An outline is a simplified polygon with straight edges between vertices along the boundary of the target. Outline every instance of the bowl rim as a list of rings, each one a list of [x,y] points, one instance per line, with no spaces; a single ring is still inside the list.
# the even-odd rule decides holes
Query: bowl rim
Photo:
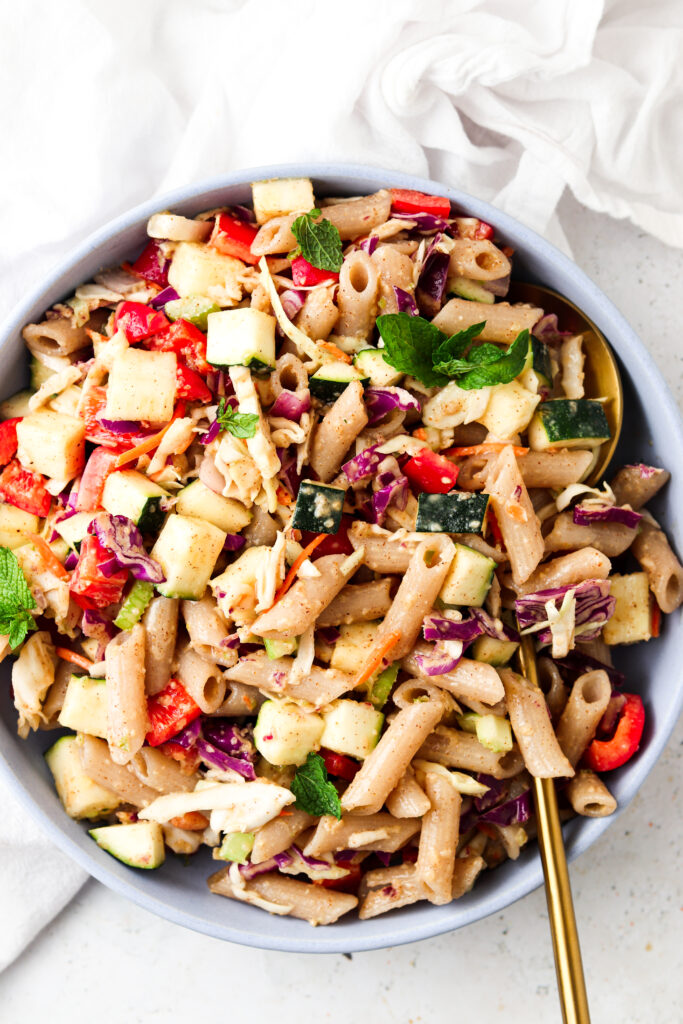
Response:
[[[613,346],[619,356],[621,345],[639,370],[658,391],[664,414],[675,426],[671,450],[683,451],[683,420],[662,376],[641,341],[616,306],[571,259],[535,231],[493,205],[459,189],[428,178],[359,163],[317,162],[304,161],[244,168],[173,189],[134,206],[91,233],[46,273],[41,283],[16,304],[0,325],[0,351],[9,337],[23,327],[27,314],[72,268],[122,232],[133,227],[156,212],[192,202],[213,191],[268,178],[307,177],[323,182],[343,182],[344,191],[351,192],[354,181],[373,182],[379,187],[399,187],[446,195],[470,214],[494,223],[501,231],[511,233],[538,258],[555,266],[565,279],[574,282],[600,309],[620,341]],[[268,934],[267,927],[259,934],[207,920],[145,890],[144,877],[130,871],[131,879],[119,877],[107,864],[84,850],[51,819],[19,777],[0,746],[0,772],[18,800],[55,844],[100,882],[149,911],[175,923],[210,936],[262,949],[296,952],[339,953],[379,949],[434,937],[477,921],[506,908],[544,883],[538,848],[502,888],[495,888],[473,908],[461,904],[458,922],[448,920],[448,914],[425,913],[418,924],[388,915],[385,933],[364,935],[356,926],[346,937],[344,928],[327,940],[324,929],[311,930],[311,937],[286,939]],[[581,827],[565,829],[567,856],[570,863],[596,841],[628,806],[663,751],[683,706],[683,670],[668,719],[659,725],[626,776],[616,813],[606,818],[572,820]]]

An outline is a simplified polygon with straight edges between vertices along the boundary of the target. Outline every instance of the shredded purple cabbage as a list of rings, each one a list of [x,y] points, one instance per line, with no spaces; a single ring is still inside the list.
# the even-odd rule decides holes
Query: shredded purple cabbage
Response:
[[[101,416],[97,416],[98,421],[107,429],[115,433],[126,434],[130,433],[147,434],[155,433],[152,429],[142,427],[140,421],[126,420],[113,420],[105,418]]]
[[[494,618],[482,608],[472,608],[471,613],[481,624],[483,633],[494,639],[513,642],[519,642],[519,633],[514,629],[498,618]]]
[[[189,750],[193,749],[197,741],[201,735],[201,722],[199,718],[196,718],[186,726],[178,733],[173,738],[173,742],[179,744],[184,750]]]
[[[295,454],[288,448],[277,448],[276,453],[281,463],[281,467],[277,474],[277,478],[281,481],[292,496],[296,496],[299,489],[301,478],[297,470],[297,459]]]
[[[417,654],[414,659],[422,672],[429,676],[434,676],[443,675],[453,671],[457,666],[462,656],[462,653],[457,657],[445,650],[440,642],[437,642],[428,654]]]
[[[253,765],[250,761],[230,755],[221,750],[213,744],[200,737],[196,742],[195,747],[201,759],[205,764],[223,771],[228,770],[234,771],[250,781],[254,781],[256,777]]]
[[[506,801],[481,814],[480,821],[503,826],[518,824],[522,824],[528,821],[531,815],[531,794],[529,789],[520,794]]]
[[[149,556],[145,550],[141,533],[133,522],[125,516],[113,516],[108,513],[99,513],[89,524],[88,533],[94,535],[106,549],[112,553],[112,559],[118,569],[128,569],[136,579],[156,584],[164,582],[166,578],[159,564]],[[106,563],[107,569],[103,563],[100,567],[106,576],[111,563]]]
[[[67,555],[64,564],[65,569],[70,571],[76,568],[78,561],[78,555],[75,551],[71,550]]]
[[[214,419],[207,432],[199,437],[199,441],[204,445],[207,445],[211,443],[217,438],[220,431],[220,424],[218,419]]]
[[[508,789],[508,784],[507,780],[499,780],[485,773],[478,773],[476,777],[476,781],[488,787],[488,792],[479,797],[475,797],[473,801],[475,810],[480,813],[494,806],[502,800]]]
[[[237,204],[231,207],[232,214],[238,219],[252,224],[256,223],[256,216],[253,210],[246,206]]]
[[[376,250],[379,239],[377,235],[372,235],[372,234],[361,241],[359,245],[360,249],[370,255]]]
[[[244,537],[240,535],[227,533],[223,548],[223,550],[232,551],[240,550],[246,542]]]
[[[238,727],[231,719],[216,717],[204,716],[201,720],[201,731],[206,740],[225,753],[235,757],[254,762],[256,758],[256,752],[248,730]]]
[[[459,641],[466,643],[470,643],[485,632],[482,623],[475,618],[471,618],[461,621],[457,621],[436,615],[429,615],[424,618],[423,629],[423,635],[426,641],[450,640]]]
[[[634,510],[618,506],[607,506],[598,510],[578,504],[573,510],[573,523],[580,525],[591,525],[596,522],[606,522],[622,524],[630,528],[636,528],[642,519],[642,515]]]
[[[384,851],[374,851],[375,856],[380,860],[384,867],[389,867],[391,859],[392,854],[388,852]]]
[[[583,640],[594,639],[598,637],[605,623],[613,613],[617,600],[609,595],[609,580],[587,580],[575,585],[548,589],[516,599],[515,606],[519,628],[523,631],[541,623],[547,623],[546,602],[553,601],[558,610],[565,595],[572,589],[575,593],[575,631],[592,623],[594,628],[588,630],[582,629],[580,635]],[[548,628],[536,632],[536,637],[541,646],[552,643],[552,631]]]
[[[564,676],[565,672],[570,682],[572,682],[581,675],[589,671],[602,670],[606,672],[613,685],[618,687],[624,685],[626,681],[624,674],[613,667],[581,651],[579,643],[576,648],[568,653],[566,657],[553,660]]]
[[[394,291],[397,303],[398,312],[403,313],[407,313],[413,316],[419,316],[419,310],[412,294],[397,286],[393,286]]]
[[[155,309],[159,309],[169,302],[178,300],[180,297],[176,290],[172,287],[168,286],[158,293],[150,300],[149,305]]]
[[[97,610],[85,609],[82,614],[81,627],[84,636],[98,640],[98,659],[104,657],[104,652],[107,644],[114,637],[118,631],[113,622],[103,613]]]
[[[451,228],[450,223],[445,219],[439,216],[425,212],[408,213],[396,212],[392,212],[392,218],[411,221],[415,222],[417,230],[422,233],[427,234],[434,232],[450,232]]]
[[[371,426],[379,422],[392,411],[397,408],[407,412],[411,410],[420,412],[421,408],[418,400],[405,389],[398,387],[368,387],[364,393],[364,399],[368,415],[368,421]]]
[[[307,389],[303,389],[299,392],[294,392],[287,390],[283,390],[278,396],[269,411],[269,415],[288,419],[298,423],[301,419],[304,413],[310,409],[311,405],[310,393]]]
[[[641,463],[639,464],[626,464],[623,468],[634,469],[638,470],[642,479],[648,479],[658,473],[663,471],[659,468],[649,466]]]
[[[510,283],[510,276],[509,274],[504,277],[494,280],[480,282],[487,291],[496,296],[501,297],[505,297],[509,291]]]
[[[376,479],[377,487],[372,496],[372,510],[373,522],[381,526],[384,521],[390,505],[394,505],[401,510],[405,509],[408,500],[409,486],[407,478],[402,475],[397,476],[388,471],[380,474]]]
[[[450,263],[450,256],[446,253],[434,250],[426,258],[419,277],[417,288],[420,305],[426,307],[426,311],[434,315],[440,310],[445,293]]]
[[[331,646],[339,640],[341,633],[337,627],[333,626],[329,626],[325,627],[319,627],[316,631],[317,637],[324,643]]]
[[[363,450],[357,455],[342,465],[342,468],[350,483],[357,483],[372,477],[377,467],[383,460],[385,456],[377,452],[378,443]]]

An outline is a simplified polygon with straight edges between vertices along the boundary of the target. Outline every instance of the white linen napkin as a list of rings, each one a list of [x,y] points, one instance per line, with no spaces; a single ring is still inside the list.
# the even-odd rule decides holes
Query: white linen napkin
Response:
[[[631,221],[671,245],[683,246],[683,152],[678,121],[683,97],[683,9],[677,0],[612,0],[348,0],[340,5],[312,0],[62,0],[58,5],[26,0],[3,10],[0,69],[0,136],[6,142],[0,177],[4,208],[0,247],[0,310],[5,311],[81,238],[119,212],[157,192],[237,168],[297,160],[363,162],[431,176],[489,200],[566,248],[554,210],[566,186],[588,207]],[[43,838],[0,785],[4,814],[0,838],[0,904],[12,926],[0,932],[0,968],[7,964],[71,896],[85,876]]]

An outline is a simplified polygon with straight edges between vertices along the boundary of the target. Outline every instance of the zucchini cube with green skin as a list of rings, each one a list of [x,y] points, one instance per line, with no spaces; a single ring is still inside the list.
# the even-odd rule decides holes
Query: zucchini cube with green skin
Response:
[[[109,475],[105,483],[102,499],[102,507],[112,515],[122,515],[132,520],[138,527],[142,533],[155,533],[159,528],[166,514],[161,503],[170,497],[168,492],[143,474],[133,470],[121,470]]]
[[[459,275],[455,275],[447,279],[447,291],[448,295],[455,295],[468,300],[488,304],[494,304],[495,298],[492,292],[484,287],[480,282],[469,279]]]
[[[479,421],[496,437],[508,439],[525,430],[540,400],[538,395],[528,390],[515,380],[507,384],[497,385],[491,388],[490,397],[484,413],[479,417]]]
[[[199,295],[215,300],[219,305],[228,305],[241,299],[242,293],[239,276],[244,270],[244,265],[240,260],[220,253],[212,247],[201,243],[181,242],[176,246],[168,274],[168,284],[178,292],[181,299]]]
[[[179,492],[175,508],[178,513],[206,520],[227,533],[238,534],[251,521],[252,513],[240,502],[216,493],[210,489],[200,480],[196,479]]]
[[[364,388],[369,382],[369,378],[359,367],[339,361],[330,361],[319,368],[309,379],[309,387],[311,395],[326,404],[335,402],[352,381],[359,379]]]
[[[294,515],[291,524],[293,528],[316,533],[334,534],[338,532],[341,522],[345,493],[344,489],[307,480],[301,482],[295,505]]]
[[[602,638],[610,646],[635,643],[651,639],[651,600],[648,577],[643,571],[629,574],[610,576],[610,595],[616,599],[616,605],[613,613],[603,627]]]
[[[93,512],[77,512],[72,516],[56,523],[54,527],[56,531],[68,546],[71,550],[78,550],[80,544],[88,532],[88,528],[95,515]]]
[[[166,578],[165,582],[157,584],[157,591],[165,597],[197,600],[202,598],[226,538],[226,533],[204,520],[172,513],[167,519],[151,552],[151,557],[159,562]]]
[[[202,296],[190,296],[170,301],[164,305],[164,312],[172,321],[183,319],[195,325],[205,333],[208,327],[207,320],[209,314],[220,311],[220,307],[210,298]]]
[[[247,863],[255,841],[255,833],[237,833],[226,834],[219,849],[215,854],[216,858],[240,864]]]
[[[211,365],[221,368],[240,365],[259,370],[271,369],[275,367],[275,334],[276,318],[254,308],[248,307],[211,313],[208,317],[207,350],[207,360]]]
[[[265,638],[263,642],[267,656],[270,660],[275,660],[282,657],[286,657],[295,654],[298,648],[298,638],[282,640],[276,640]]]
[[[416,526],[417,532],[481,533],[482,531],[490,496],[485,493],[460,492],[454,490],[444,494],[440,493],[435,494],[421,493],[418,498],[418,508]]]
[[[62,736],[45,754],[45,759],[54,779],[57,792],[67,814],[71,817],[77,819],[87,818],[92,819],[103,817],[117,808],[122,803],[118,796],[87,777],[81,765],[78,736]]]
[[[268,700],[261,706],[254,730],[254,742],[261,755],[271,764],[278,766],[304,764],[309,753],[320,748],[320,741],[324,728],[324,723],[320,714],[306,711],[295,704],[277,700]]]
[[[252,183],[252,191],[253,207],[256,218],[258,224],[262,224],[275,217],[295,213],[307,212],[315,208],[315,202],[313,188],[311,180],[307,178],[281,178],[258,181]]]
[[[83,420],[46,409],[27,414],[17,425],[17,434],[18,444],[17,457],[26,468],[59,481],[69,481],[82,472],[85,460],[85,424]]]
[[[107,389],[106,418],[114,420],[145,421],[154,424],[164,424],[171,420],[175,406],[177,362],[175,353],[150,351],[130,347],[115,357],[109,376]]]
[[[513,742],[510,722],[505,718],[491,714],[477,716],[475,723],[475,731],[478,741],[485,747],[495,753],[502,753],[509,752],[513,747]]]
[[[362,350],[353,358],[353,364],[364,377],[368,378],[371,385],[377,387],[385,387],[397,385],[404,376],[402,372],[397,370],[387,362],[381,350],[372,348]]]
[[[108,733],[106,683],[104,679],[94,679],[87,676],[72,675],[68,683],[59,717],[59,725],[90,735],[107,739]]]
[[[372,648],[379,628],[379,622],[360,622],[340,625],[340,636],[333,645],[330,661],[330,667],[348,673],[357,673],[361,671],[367,661],[368,653]]]
[[[136,822],[129,824],[120,824],[100,827],[89,830],[89,834],[96,842],[98,846],[126,865],[144,869],[156,869],[165,861],[165,849],[162,826],[156,822]]]
[[[610,430],[602,404],[598,401],[587,399],[554,399],[541,403],[538,407],[529,425],[528,432],[529,445],[533,450],[540,451],[558,448],[596,448],[611,437]]]
[[[552,387],[553,381],[553,373],[552,360],[549,348],[545,343],[538,338],[532,335],[531,337],[532,355],[531,368],[546,387]]]
[[[324,730],[319,744],[324,748],[342,754],[361,759],[365,759],[378,744],[384,720],[384,714],[376,709],[368,702],[360,702],[349,699],[338,699],[323,708],[321,713],[324,721]]]
[[[26,534],[39,532],[39,520],[37,516],[26,512],[8,503],[0,502],[0,546],[12,549],[26,544]]]
[[[482,607],[493,579],[496,561],[465,545],[456,543],[454,556],[439,594],[440,599],[447,605],[456,606]]]
[[[484,635],[477,638],[472,646],[472,656],[474,660],[489,664],[496,668],[506,666],[519,646],[517,642],[501,640]]]

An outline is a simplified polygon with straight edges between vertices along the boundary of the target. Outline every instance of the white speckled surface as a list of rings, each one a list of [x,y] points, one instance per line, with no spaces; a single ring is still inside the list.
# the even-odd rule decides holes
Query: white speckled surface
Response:
[[[0,978],[0,1021],[32,1021],[47,1013],[52,1024],[78,1024],[87,1020],[110,1024],[197,1019],[259,1019],[258,1007],[281,1024],[297,1024],[307,1018],[332,1024],[410,1024],[439,1024],[476,1014],[477,1020],[525,1024],[549,1024],[560,1020],[543,891],[537,891],[503,913],[455,934],[396,949],[355,955],[352,959],[269,953],[229,945],[180,929],[128,903],[91,881],[74,902]],[[683,728],[680,722],[666,751],[637,798],[604,837],[571,867],[571,871],[594,1024],[677,1024],[681,1019],[681,856],[680,775]],[[587,211],[567,196],[560,205],[562,221],[577,261],[624,313],[642,337],[681,403],[681,316],[673,298],[683,276],[683,252],[668,248],[629,225]]]

